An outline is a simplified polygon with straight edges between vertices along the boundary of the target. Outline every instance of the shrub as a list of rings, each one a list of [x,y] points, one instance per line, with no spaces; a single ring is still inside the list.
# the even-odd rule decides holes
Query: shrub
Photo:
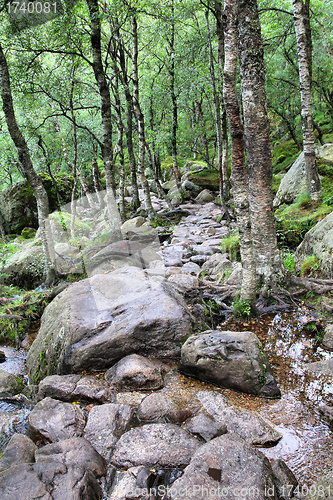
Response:
[[[286,269],[292,272],[294,272],[295,265],[294,260],[294,254],[292,253],[287,253],[283,254],[283,262]]]
[[[249,301],[243,301],[239,299],[235,299],[232,304],[233,315],[237,318],[242,318],[247,317],[247,318],[251,316],[252,309]]]

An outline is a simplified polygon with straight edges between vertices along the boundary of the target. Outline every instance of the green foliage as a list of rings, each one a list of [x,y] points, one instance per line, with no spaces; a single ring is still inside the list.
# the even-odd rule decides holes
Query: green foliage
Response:
[[[333,164],[328,165],[324,163],[318,162],[318,171],[322,178],[321,183],[322,185],[323,203],[329,205],[333,207]]]
[[[252,311],[251,305],[249,301],[243,301],[239,299],[235,299],[232,303],[231,308],[232,306],[233,314],[236,318],[242,318],[247,317],[248,319],[251,315]]]
[[[287,171],[288,169],[296,159],[300,153],[297,146],[293,140],[290,140],[285,142],[279,143],[275,146],[272,152],[272,159],[273,173],[279,173],[277,172]]]
[[[281,177],[273,174],[272,181],[272,191],[275,196],[279,188],[281,181]]]
[[[276,221],[276,227],[278,242],[282,248],[288,247],[289,248],[294,249],[303,241],[305,234],[321,220],[332,211],[332,207],[325,204],[318,205],[310,199],[308,195],[304,194],[293,204],[288,206],[284,205],[275,211]]]
[[[295,265],[294,260],[294,254],[289,252],[283,254],[283,262],[286,269],[292,272],[294,272]]]
[[[228,253],[231,261],[240,261],[240,254],[239,237],[238,230],[236,229],[231,232],[228,237],[222,239],[221,243],[221,247],[223,251]]]
[[[189,175],[189,180],[201,187],[207,189],[219,190],[219,172],[215,169],[211,169],[205,168],[197,172],[192,172],[190,176]]]
[[[301,275],[302,277],[310,274],[320,269],[320,264],[318,258],[314,255],[306,257],[302,264],[301,269]]]

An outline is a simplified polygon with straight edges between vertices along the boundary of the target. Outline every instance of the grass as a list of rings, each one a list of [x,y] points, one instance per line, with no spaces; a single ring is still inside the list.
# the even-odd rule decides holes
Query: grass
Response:
[[[306,257],[302,264],[301,269],[301,277],[312,274],[314,272],[318,271],[320,268],[320,264],[318,258],[314,255]]]
[[[238,229],[236,229],[231,232],[228,237],[222,239],[221,243],[221,247],[223,251],[228,253],[231,261],[240,261],[240,253],[239,238]]]
[[[272,159],[273,173],[275,174],[279,172],[284,172],[288,170],[288,169],[296,159],[299,156],[300,152],[297,147],[293,140],[290,140],[285,142],[276,144],[272,152]]]
[[[294,258],[294,254],[289,252],[283,254],[283,261],[285,268],[293,273],[295,268]]]

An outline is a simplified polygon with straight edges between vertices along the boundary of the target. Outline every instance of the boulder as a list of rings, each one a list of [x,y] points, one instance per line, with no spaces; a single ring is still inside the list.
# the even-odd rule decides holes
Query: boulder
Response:
[[[85,371],[99,371],[107,369],[125,356],[134,353],[155,357],[163,357],[170,358],[179,356],[181,343],[191,331],[191,315],[183,299],[174,291],[173,287],[160,277],[148,276],[144,271],[134,267],[127,267],[106,275],[97,275],[70,285],[51,302],[44,311],[39,332],[29,351],[27,358],[30,380],[36,383],[48,375],[74,373]]]
[[[325,332],[324,337],[322,343],[323,347],[331,351],[333,351],[333,324],[327,324],[325,328]]]
[[[305,168],[305,163],[304,154],[303,151],[289,169],[282,179],[278,190],[273,202],[273,207],[275,208],[279,207],[283,203],[290,204],[295,202],[301,195],[307,192],[307,188]]]
[[[235,434],[229,433],[216,438],[200,447],[195,453],[189,465],[184,469],[184,474],[171,485],[168,490],[168,499],[173,500],[180,500],[184,498],[182,492],[187,491],[186,498],[201,500],[217,500],[224,498],[231,500],[249,499],[264,500],[268,499],[277,500],[272,469],[268,460],[261,452],[255,449]],[[268,491],[272,493],[268,497]]]
[[[181,349],[181,358],[178,370],[187,375],[213,383],[219,386],[255,395],[276,398],[281,397],[281,393],[273,376],[269,361],[263,351],[260,341],[254,333],[250,332],[214,331],[210,330],[205,332],[190,336]]]
[[[173,424],[148,424],[141,427],[135,428],[122,435],[117,444],[111,459],[112,464],[118,467],[127,468],[140,465],[150,466],[161,468],[180,468],[188,465],[193,454],[200,447],[201,442],[191,435],[185,430]]]
[[[226,425],[216,421],[210,416],[203,413],[200,413],[186,421],[185,427],[190,433],[203,439],[206,441],[209,441],[214,438],[226,433],[227,431],[227,427]]]
[[[93,376],[71,375],[52,375],[47,377],[39,384],[38,391],[38,401],[48,397],[67,402],[82,400],[90,402],[104,403],[113,401],[113,396],[106,382],[100,380]]]
[[[328,375],[333,376],[333,358],[329,359],[328,359],[315,362],[311,363],[307,363],[305,364],[305,368],[312,372],[319,373],[323,375]]]
[[[86,470],[80,467],[70,466],[61,463],[54,462],[50,463],[24,464],[14,465],[0,474],[0,496],[2,500],[28,500],[32,499],[49,500],[63,500],[67,499],[76,500],[101,500],[103,496],[101,488],[96,478],[90,470]]]
[[[1,269],[2,276],[0,282],[6,285],[14,285],[27,290],[34,289],[42,283],[44,278],[44,262],[41,244],[39,241],[29,241],[24,244],[23,247],[9,257]]]
[[[173,275],[168,278],[169,282],[174,284],[179,291],[190,291],[198,288],[199,287],[199,283],[198,278],[195,277],[189,274],[179,274],[177,275]]]
[[[109,385],[118,390],[155,390],[164,386],[164,375],[167,370],[167,366],[156,360],[151,360],[143,356],[137,354],[133,354],[123,358],[108,370],[105,374],[105,379]]]
[[[90,470],[97,478],[106,474],[106,465],[105,461],[88,441],[81,437],[64,440],[59,442],[46,445],[41,448],[36,450],[35,455],[36,463],[61,462],[67,466],[75,466],[80,467],[86,470]]]
[[[135,231],[137,227],[138,228],[142,226],[146,221],[144,217],[140,216],[137,216],[124,222],[121,227],[121,230],[124,235],[127,235],[128,232]]]
[[[258,446],[267,446],[276,444],[283,436],[267,421],[257,413],[233,406],[225,396],[216,392],[203,391],[199,391],[196,396],[202,406],[202,410],[213,418],[218,423],[227,426],[228,432],[235,432],[250,444]]]
[[[29,433],[33,440],[42,440],[48,442],[55,442],[81,436],[85,423],[85,419],[82,411],[79,406],[62,402],[48,397],[37,403],[29,415],[28,419]]]
[[[210,256],[205,262],[202,267],[201,271],[207,271],[209,275],[210,275],[214,278],[224,276],[227,271],[232,271],[233,267],[232,264],[225,254],[217,253]]]
[[[275,208],[284,203],[288,204],[293,203],[303,194],[307,193],[307,189],[305,167],[304,153],[302,152],[290,168],[287,173],[283,178],[281,182],[273,203],[274,208]],[[330,165],[333,160],[333,143],[327,143],[317,149],[316,153],[317,159],[324,163],[327,161]]]
[[[22,380],[19,376],[9,373],[3,370],[0,370],[0,396],[6,396],[19,394],[23,391],[24,387]]]
[[[89,413],[86,426],[84,430],[84,436],[98,452],[102,456],[108,461],[109,461],[111,453],[117,441],[122,434],[127,431],[132,420],[134,411],[130,406],[121,404],[114,404],[110,403],[93,407]]]
[[[283,460],[279,459],[273,459],[270,461],[274,477],[274,481],[277,495],[278,499],[284,500],[288,500],[294,498],[294,494],[295,490],[298,485],[298,482],[292,471],[291,471]]]
[[[162,418],[170,411],[171,411],[177,408],[171,397],[161,392],[151,394],[144,398],[140,404],[138,411],[138,418],[142,421],[156,421]]]
[[[0,473],[13,465],[24,463],[31,463],[35,461],[34,454],[38,447],[33,443],[33,441],[26,436],[22,434],[17,433],[13,434],[1,456],[0,461]]]
[[[186,181],[182,182],[182,187],[183,189],[188,191],[192,194],[194,195],[198,195],[203,189],[203,188],[188,180],[184,180]]]
[[[303,263],[307,256],[308,257],[314,255],[318,258],[321,270],[324,275],[329,278],[333,278],[333,211],[322,220],[315,225],[311,230],[307,232],[301,244],[297,248],[295,254],[295,271],[300,272]]]
[[[212,202],[214,199],[215,198],[211,191],[207,190],[209,189],[205,189],[194,199],[198,202],[203,203]]]
[[[150,486],[153,479],[155,479],[155,473],[148,468],[143,466],[129,468],[127,471],[117,471],[112,486],[111,493],[107,500],[122,500],[132,498],[136,500],[154,500],[158,498],[152,494]]]

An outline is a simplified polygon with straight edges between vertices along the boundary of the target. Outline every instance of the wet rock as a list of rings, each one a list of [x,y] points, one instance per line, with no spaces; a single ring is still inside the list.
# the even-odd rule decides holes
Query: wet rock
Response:
[[[113,396],[106,382],[100,380],[93,376],[69,375],[53,375],[47,377],[39,384],[38,391],[38,400],[44,399],[45,397],[49,397],[67,402],[82,400],[92,402],[90,401],[101,403],[110,402],[113,400]]]
[[[67,499],[76,500],[102,500],[102,491],[93,473],[80,467],[66,466],[65,464],[52,462],[54,463],[21,464],[12,466],[0,474],[0,496],[2,500],[26,500],[30,499],[51,500],[63,500]]]
[[[0,396],[4,396],[15,395],[20,393],[24,390],[24,385],[21,378],[13,374],[7,372],[3,370],[0,370]]]
[[[193,376],[202,380],[211,382],[220,386],[241,391],[246,393],[275,398],[281,396],[280,391],[273,376],[268,359],[264,353],[260,342],[256,335],[250,332],[208,331],[190,336],[181,349],[181,359],[178,370],[186,375]]]
[[[305,368],[306,368],[311,371],[323,374],[324,375],[333,375],[333,359],[326,359],[328,360],[324,360],[305,364]]]
[[[117,404],[111,403],[93,407],[89,413],[86,426],[84,430],[84,436],[98,452],[102,456],[108,461],[109,461],[111,453],[119,437],[128,429],[132,419],[134,410],[129,405]]]
[[[273,472],[268,460],[263,454],[249,445],[241,438],[235,434],[228,434],[216,438],[200,447],[193,456],[189,465],[185,470],[183,475],[172,484],[169,493],[170,500],[180,500],[184,498],[182,492],[186,491],[188,498],[199,500],[217,500],[223,498],[234,500],[255,498],[257,500],[267,500],[267,490],[273,493],[269,498],[273,500],[277,499],[274,486]]]
[[[249,443],[253,445],[273,445],[278,443],[282,436],[272,425],[258,414],[254,412],[232,406],[228,399],[221,394],[215,392],[203,391],[199,391],[196,396],[206,413],[212,417],[218,423],[227,426],[227,431],[236,433]]]
[[[323,347],[329,350],[332,350],[333,352],[333,324],[327,324],[325,328],[325,334],[322,343]]]
[[[333,212],[332,212],[315,225],[311,230],[306,233],[302,242],[297,248],[295,254],[295,271],[299,272],[305,259],[310,256],[315,255],[318,259],[320,264],[320,268],[322,272],[327,278],[331,278],[333,274],[333,261],[332,257],[333,249]]]
[[[2,351],[0,351],[0,363],[4,363],[6,360],[6,356],[4,352]]]
[[[22,463],[31,463],[35,461],[34,454],[37,448],[33,441],[26,436],[22,434],[17,433],[12,436],[7,445],[0,459],[0,472],[1,472],[13,465],[16,465]]]
[[[288,500],[294,497],[294,492],[298,484],[298,482],[292,471],[288,467],[284,461],[279,459],[274,459],[270,461],[273,472],[275,485],[277,496],[279,500]]]
[[[326,405],[319,408],[319,411],[323,418],[328,424],[331,428],[333,431],[333,407],[331,406]]]
[[[147,467],[141,466],[129,468],[125,473],[121,472],[117,472],[112,486],[111,493],[107,500],[122,500],[132,498],[136,500],[154,500],[158,497],[148,493],[150,493],[151,479],[154,479],[155,475]]]
[[[105,373],[105,379],[109,385],[118,390],[155,390],[164,386],[164,375],[167,370],[166,365],[156,360],[151,360],[143,356],[137,354],[133,354],[123,358]]]
[[[160,419],[166,415],[170,411],[175,410],[176,406],[171,397],[163,393],[160,392],[149,395],[144,398],[139,407],[138,412],[138,418],[143,421],[155,421]]]
[[[193,415],[193,410],[188,408],[184,408],[182,409],[175,409],[169,410],[165,416],[167,422],[171,423],[180,424],[182,423]]]
[[[168,277],[168,281],[172,283],[176,286],[179,291],[189,291],[195,289],[199,287],[199,282],[197,278],[188,274],[181,274],[179,275],[175,275]]]
[[[84,415],[79,406],[66,403],[47,397],[38,403],[31,412],[28,417],[29,433],[33,440],[40,440],[54,442],[80,436],[82,433],[85,423]]]
[[[179,356],[181,342],[191,331],[192,317],[183,299],[170,284],[158,276],[148,276],[144,271],[134,267],[125,267],[109,274],[94,276],[71,285],[54,299],[44,311],[39,332],[28,353],[27,362],[30,379],[34,382],[54,373],[61,374],[80,372],[84,370],[98,371],[108,368],[125,356],[134,353],[155,357],[163,357],[170,358]]]
[[[185,427],[190,433],[203,439],[206,441],[209,441],[214,438],[226,433],[227,429],[226,425],[216,421],[211,417],[202,413],[200,413],[190,419],[186,422]]]
[[[78,437],[46,445],[36,451],[35,456],[36,463],[60,462],[68,466],[75,466],[83,468],[85,470],[90,470],[97,478],[106,474],[106,465],[105,461],[101,456],[85,438]]]
[[[169,424],[148,424],[141,427],[138,427],[123,434],[116,445],[111,461],[116,467],[122,467],[127,468],[138,465],[172,468],[184,467],[189,463],[192,455],[201,444],[197,439],[192,436],[185,430],[175,425]]]

